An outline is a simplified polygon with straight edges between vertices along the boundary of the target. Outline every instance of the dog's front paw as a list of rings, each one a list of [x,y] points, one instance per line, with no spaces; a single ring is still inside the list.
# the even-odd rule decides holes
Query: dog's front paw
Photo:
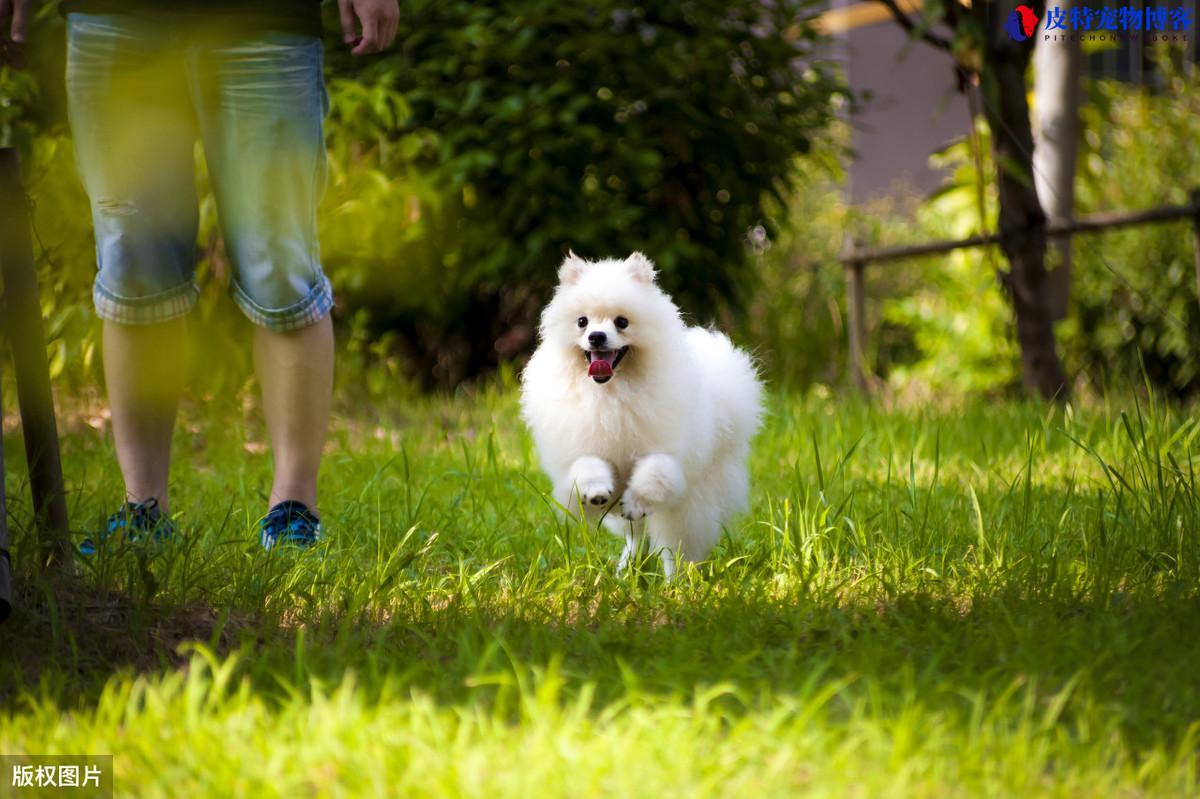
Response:
[[[577,484],[579,496],[584,505],[599,508],[608,506],[611,502],[615,492],[613,480],[598,478],[584,481]]]
[[[652,506],[639,492],[627,490],[621,499],[621,516],[631,521],[637,521],[642,519],[649,515],[653,510]]]

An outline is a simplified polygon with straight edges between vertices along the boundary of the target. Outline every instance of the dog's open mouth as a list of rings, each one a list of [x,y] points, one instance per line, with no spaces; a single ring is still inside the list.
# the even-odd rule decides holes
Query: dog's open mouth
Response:
[[[601,384],[608,382],[612,377],[616,368],[630,348],[626,346],[618,350],[590,350],[584,351],[584,357],[588,364],[588,374],[596,383]]]

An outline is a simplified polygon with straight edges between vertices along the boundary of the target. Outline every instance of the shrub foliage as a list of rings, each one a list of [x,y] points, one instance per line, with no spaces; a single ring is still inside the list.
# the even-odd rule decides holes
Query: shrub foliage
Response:
[[[638,4],[610,0],[581,4],[511,0],[499,3],[413,1],[406,4],[402,47],[376,64],[374,77],[400,96],[406,115],[388,140],[403,142],[403,164],[438,188],[440,199],[424,218],[432,225],[438,246],[413,255],[433,263],[376,265],[386,273],[415,269],[430,275],[419,306],[373,279],[352,278],[355,265],[343,265],[346,281],[376,288],[354,301],[370,307],[388,326],[411,329],[417,344],[462,352],[455,372],[472,373],[533,343],[531,323],[567,247],[592,258],[643,249],[660,265],[663,283],[700,320],[742,305],[748,260],[747,233],[769,221],[763,202],[790,193],[793,161],[829,123],[841,88],[818,54],[818,36],[805,20],[817,7],[807,0]],[[335,57],[335,73],[346,66]]]

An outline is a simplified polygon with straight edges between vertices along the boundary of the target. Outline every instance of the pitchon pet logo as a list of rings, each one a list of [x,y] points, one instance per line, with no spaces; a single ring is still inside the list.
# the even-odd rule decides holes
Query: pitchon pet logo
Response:
[[[1018,5],[1008,18],[1005,25],[1005,30],[1014,41],[1024,41],[1033,35],[1036,29],[1039,19],[1031,7],[1023,5]]]
[[[1047,7],[1045,15],[1045,35],[1046,40],[1059,39],[1058,32],[1065,34],[1086,34],[1085,39],[1102,39],[1127,40],[1132,36],[1143,36],[1156,39],[1186,41],[1193,24],[1193,10],[1182,6],[1092,6],[1074,5],[1064,10],[1061,6]],[[1018,5],[1005,22],[1005,32],[1015,41],[1023,42],[1033,36],[1040,20],[1033,9],[1025,5]]]

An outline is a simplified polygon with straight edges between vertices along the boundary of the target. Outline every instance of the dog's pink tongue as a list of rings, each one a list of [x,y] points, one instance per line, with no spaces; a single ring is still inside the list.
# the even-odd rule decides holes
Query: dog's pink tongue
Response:
[[[611,364],[607,361],[598,358],[590,362],[588,372],[589,377],[610,377],[614,374]]]

